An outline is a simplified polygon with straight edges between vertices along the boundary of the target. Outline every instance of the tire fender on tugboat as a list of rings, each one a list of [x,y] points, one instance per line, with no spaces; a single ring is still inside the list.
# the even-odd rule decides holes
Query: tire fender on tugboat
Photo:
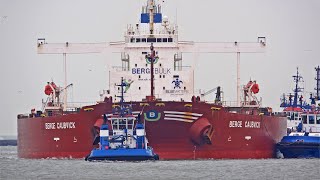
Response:
[[[193,124],[189,130],[191,141],[192,139],[192,142],[198,145],[207,144],[212,144],[213,127],[211,123],[209,122],[207,118],[201,118],[194,122]]]

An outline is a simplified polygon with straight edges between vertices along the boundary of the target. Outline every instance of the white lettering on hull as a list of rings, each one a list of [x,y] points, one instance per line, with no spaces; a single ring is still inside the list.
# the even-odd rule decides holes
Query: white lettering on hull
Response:
[[[45,123],[45,129],[49,130],[50,129],[75,129],[76,127],[75,122],[59,122],[55,123]]]
[[[250,121],[246,121],[245,123],[245,127],[248,128],[260,128],[260,122]]]
[[[242,126],[242,121],[230,121],[229,123],[229,127],[235,128],[236,127],[241,128]]]
[[[243,128],[241,127],[248,128],[260,128],[260,122],[252,121],[245,121],[244,126],[243,125],[243,121],[229,121],[229,127],[232,128]]]

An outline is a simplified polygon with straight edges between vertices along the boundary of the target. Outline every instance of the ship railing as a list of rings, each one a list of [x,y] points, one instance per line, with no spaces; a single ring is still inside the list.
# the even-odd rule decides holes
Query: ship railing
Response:
[[[320,127],[308,126],[306,127],[305,127],[302,129],[306,132],[320,132]]]
[[[121,66],[113,66],[111,67],[113,71],[118,72],[120,72],[124,70],[125,69]]]
[[[67,109],[71,110],[74,109],[80,108],[84,106],[95,105],[98,103],[96,102],[68,102],[67,105]]]
[[[237,101],[222,101],[222,105],[228,107],[237,107],[238,105],[237,106]]]
[[[29,118],[30,114],[29,113],[25,113],[23,114],[18,114],[17,117],[19,119]]]
[[[168,25],[166,28],[162,27],[163,28],[155,28],[152,35],[154,36],[173,35],[178,35],[178,30],[177,26],[172,26],[168,27]],[[149,36],[150,34],[150,32],[149,27],[144,27],[140,26],[139,29],[135,29],[131,27],[128,27],[126,32],[125,33],[126,36],[131,36],[142,35]]]
[[[174,67],[174,70],[177,71],[191,71],[189,70],[193,67],[191,66],[178,66]]]

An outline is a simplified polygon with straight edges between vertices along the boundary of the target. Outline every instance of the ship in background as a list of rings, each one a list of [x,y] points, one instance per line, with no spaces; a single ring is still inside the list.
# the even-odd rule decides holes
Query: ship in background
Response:
[[[104,115],[108,117],[119,107],[119,100],[115,96],[121,91],[116,85],[120,78],[124,77],[126,85],[125,96],[132,108],[132,114],[136,117],[140,114],[143,119],[149,144],[162,159],[198,159],[221,158],[270,158],[275,157],[275,145],[286,133],[286,118],[274,114],[270,108],[262,106],[256,95],[259,91],[259,85],[254,81],[249,81],[246,86],[241,86],[239,73],[240,53],[264,52],[267,40],[263,37],[259,37],[257,42],[247,43],[238,42],[226,43],[196,43],[192,41],[178,41],[178,26],[170,22],[166,16],[162,16],[161,5],[152,0],[148,0],[146,5],[142,7],[140,23],[128,26],[123,42],[78,44],[69,42],[52,44],[48,43],[43,39],[38,39],[38,54],[63,54],[66,71],[66,54],[113,52],[121,53],[121,66],[109,69],[109,87],[101,96],[101,100],[95,104],[84,106],[74,107],[68,106],[67,97],[68,84],[66,75],[64,87],[59,87],[50,83],[46,87],[47,101],[43,102],[43,109],[27,114],[19,114],[17,122],[18,126],[18,156],[22,158],[42,158],[53,157],[84,158],[94,147],[100,144],[93,140],[98,139]],[[232,104],[223,101],[222,90],[219,86],[206,92],[194,90],[194,66],[187,67],[182,65],[183,60],[182,53],[237,53],[237,102]],[[108,125],[110,133],[121,126],[120,121]],[[215,92],[215,99],[211,102],[205,101],[205,96]]]
[[[315,92],[310,92],[309,103],[305,97],[304,89],[301,85],[303,82],[303,78],[299,72],[297,67],[296,75],[292,76],[294,80],[295,85],[292,93],[282,95],[280,107],[283,108],[283,111],[287,117],[287,129],[288,133],[295,132],[299,131],[299,132],[303,131],[308,132],[320,132],[316,127],[320,122],[320,97],[319,92],[320,94],[320,68],[319,66],[315,68],[316,72],[316,78],[315,76],[316,83]],[[311,116],[309,121],[309,114]],[[304,125],[302,129],[302,124]],[[308,118],[307,117],[308,114]]]
[[[319,93],[320,87],[320,68],[319,66],[315,68],[316,72],[316,84],[315,93],[310,93],[310,103],[306,102],[303,97],[303,88],[299,87],[299,83],[303,81],[302,77],[299,73],[297,67],[297,72],[295,76],[293,76],[295,83],[294,94],[289,94],[287,100],[285,95],[283,95],[282,102],[280,106],[284,108],[284,112],[287,116],[288,120],[288,128],[287,126],[288,135],[283,137],[283,139],[277,145],[277,149],[282,153],[284,158],[320,158],[320,100]]]

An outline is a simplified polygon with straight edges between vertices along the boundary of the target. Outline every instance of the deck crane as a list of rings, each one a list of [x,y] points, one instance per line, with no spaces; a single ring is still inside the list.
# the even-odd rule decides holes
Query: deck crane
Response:
[[[108,52],[108,50],[111,50],[111,52],[122,52],[122,43],[108,43],[110,44],[104,43],[68,43],[70,42],[62,43],[52,43],[48,44],[45,39],[46,38],[38,38],[37,45],[37,53],[40,54],[61,54],[63,55],[63,59],[64,79],[65,77],[64,83],[64,87],[63,89],[65,90],[64,97],[64,103],[63,110],[65,111],[67,107],[67,89],[69,85],[67,85],[67,74],[66,59],[66,55],[69,54],[80,54],[99,53]]]
[[[217,87],[212,89],[206,92],[201,94],[201,97],[204,97],[216,91],[215,95],[216,93],[216,95],[214,103],[216,104],[220,104],[221,102],[221,95],[223,92],[221,91],[221,87],[219,86]]]
[[[177,42],[175,46],[172,46],[172,49],[180,53],[192,53],[196,54],[201,53],[237,53],[237,106],[240,106],[240,57],[240,53],[264,53],[266,48],[266,37],[258,37],[258,41],[254,42],[204,42],[182,41]],[[65,87],[67,86],[66,57],[67,54],[77,54],[100,53],[106,52],[121,53],[125,53],[128,49],[136,47],[131,47],[127,45],[127,42],[123,41],[119,42],[101,43],[68,43],[70,42],[62,43],[47,43],[44,38],[39,38],[37,45],[37,50],[38,54],[62,54],[63,56],[64,67],[65,81]],[[140,44],[141,47],[145,46],[146,48],[150,45],[146,42],[145,45]],[[65,102],[67,98],[66,92],[64,98]],[[157,43],[153,45],[157,48]]]

